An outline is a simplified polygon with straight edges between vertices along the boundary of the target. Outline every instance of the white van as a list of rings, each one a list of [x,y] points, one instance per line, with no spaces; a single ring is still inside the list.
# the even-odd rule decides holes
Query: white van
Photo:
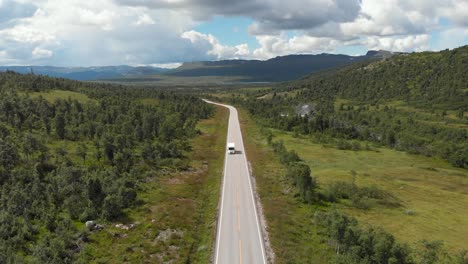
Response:
[[[231,142],[227,144],[228,153],[231,154],[235,154],[236,152],[235,148],[235,144]]]

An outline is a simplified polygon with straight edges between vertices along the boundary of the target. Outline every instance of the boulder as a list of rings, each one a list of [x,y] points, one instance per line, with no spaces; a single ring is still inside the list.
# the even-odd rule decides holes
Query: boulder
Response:
[[[104,229],[104,225],[98,224],[94,221],[87,221],[85,224],[88,230],[91,231],[97,230],[98,231]]]
[[[87,221],[85,224],[88,229],[89,230],[91,231],[95,228],[96,224],[94,221]]]

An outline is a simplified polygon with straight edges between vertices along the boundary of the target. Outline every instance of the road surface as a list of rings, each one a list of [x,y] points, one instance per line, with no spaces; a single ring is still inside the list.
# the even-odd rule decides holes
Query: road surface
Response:
[[[215,103],[205,100],[206,102],[226,107],[230,110],[229,122],[228,129],[227,142],[234,142],[237,154],[226,154],[224,172],[224,176],[218,220],[218,227],[216,241],[215,255],[214,264],[266,264],[265,254],[253,192],[250,174],[247,164],[237,111],[234,107]]]

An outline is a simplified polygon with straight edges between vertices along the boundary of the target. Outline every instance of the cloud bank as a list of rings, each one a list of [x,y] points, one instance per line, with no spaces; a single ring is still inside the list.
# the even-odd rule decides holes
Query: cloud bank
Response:
[[[468,36],[468,2],[463,0],[304,0],[236,0],[102,0],[90,1],[68,0],[0,0],[0,65],[37,65],[42,64],[63,66],[132,64],[132,65],[173,63],[186,61],[243,58],[265,59],[285,54],[333,52],[348,47],[359,46],[371,49],[383,49],[397,51],[416,51],[432,49],[452,48],[466,43]],[[250,18],[254,22],[246,29],[257,41],[259,47],[250,47],[245,42],[232,46],[221,43],[215,35],[194,31],[195,27],[201,23],[207,23],[215,16]]]

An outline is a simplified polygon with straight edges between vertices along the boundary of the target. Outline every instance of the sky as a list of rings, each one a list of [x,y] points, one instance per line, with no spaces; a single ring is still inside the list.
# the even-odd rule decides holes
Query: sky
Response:
[[[107,65],[147,65],[174,67],[183,62],[206,60],[241,59],[266,59],[289,54],[305,54],[336,53],[352,55],[363,55],[369,50],[379,49],[405,52],[450,49],[468,44],[468,0],[242,0],[0,0],[0,65],[102,66]]]

